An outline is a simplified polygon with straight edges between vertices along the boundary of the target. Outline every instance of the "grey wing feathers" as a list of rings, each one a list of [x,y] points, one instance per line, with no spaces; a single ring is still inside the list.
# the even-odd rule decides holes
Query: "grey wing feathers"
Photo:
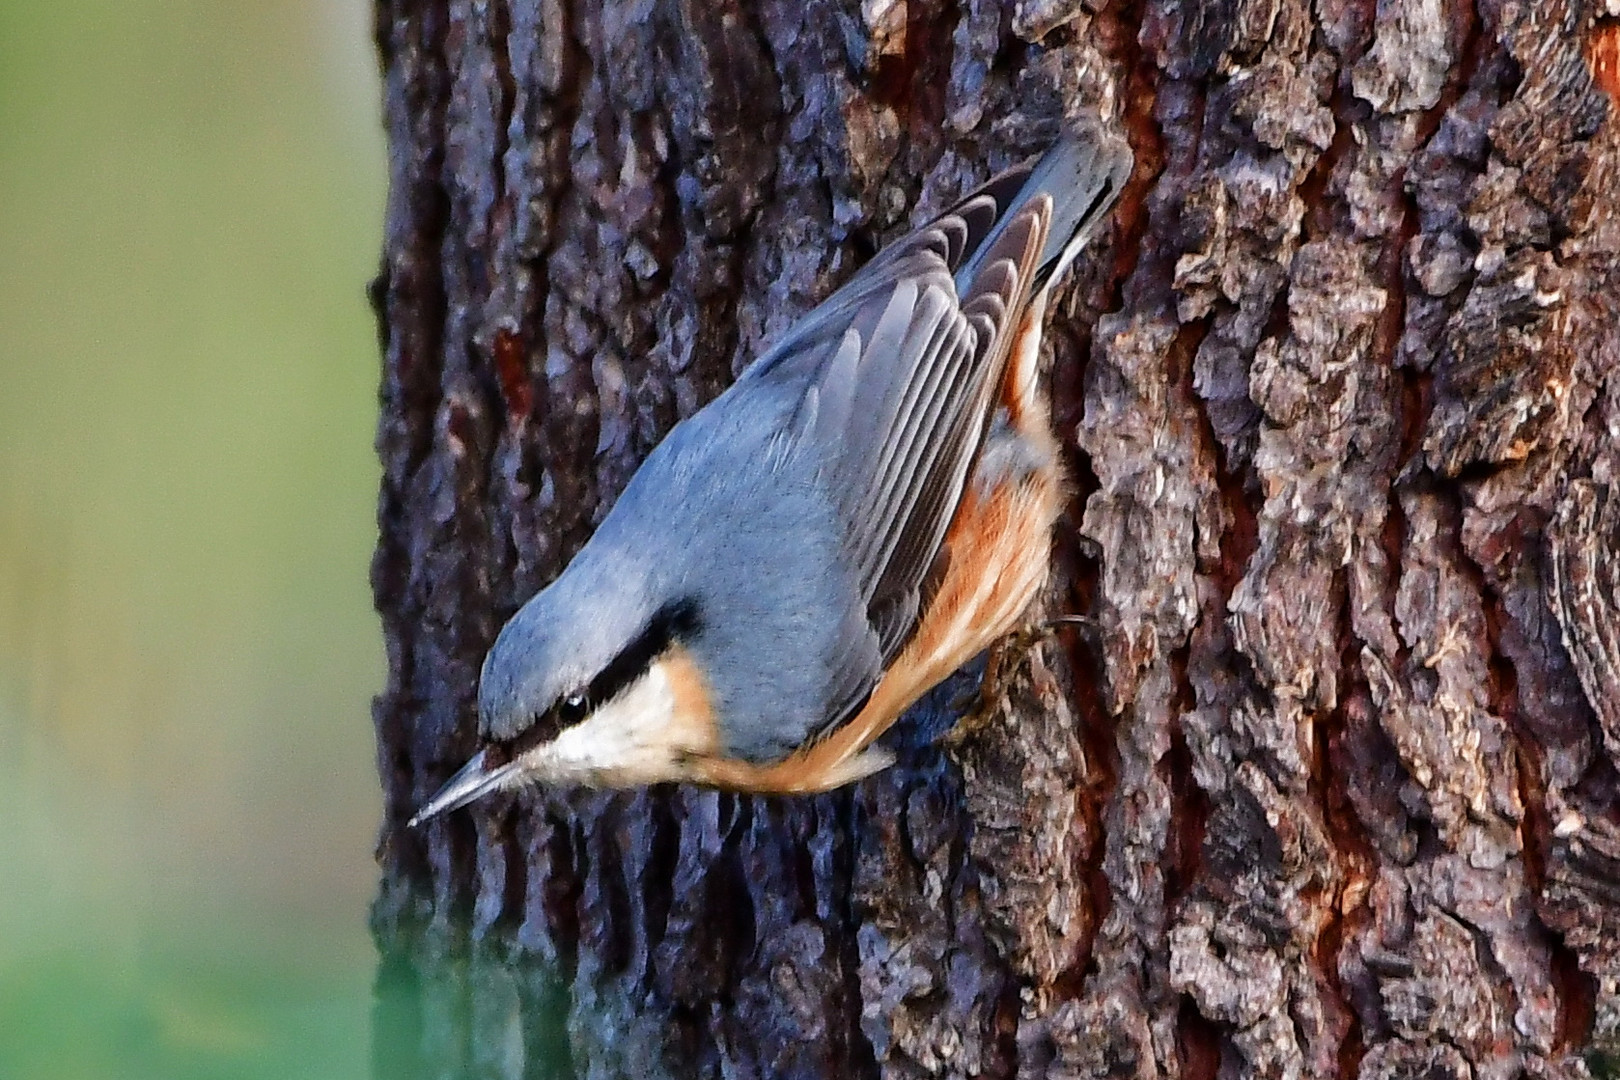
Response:
[[[1037,161],[997,177],[932,222],[886,249],[742,374],[738,390],[749,380],[791,380],[804,388],[788,439],[819,454],[822,478],[836,506],[869,628],[886,666],[911,637],[927,580],[962,492],[997,389],[1012,334],[1033,291],[1074,256],[1082,233],[1102,217],[1122,181],[1119,153],[1129,168],[1129,152],[1082,145],[1083,135],[1070,135]],[[882,672],[857,663],[841,673],[827,719],[831,727],[858,708]],[[871,652],[870,637],[851,646],[852,655]]]

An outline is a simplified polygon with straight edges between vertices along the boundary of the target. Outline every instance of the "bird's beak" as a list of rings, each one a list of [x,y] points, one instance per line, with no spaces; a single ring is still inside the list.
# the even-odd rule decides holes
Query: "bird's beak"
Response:
[[[505,786],[519,773],[520,762],[516,760],[493,766],[487,764],[488,750],[483,750],[472,757],[410,820],[407,827],[413,828],[440,814],[462,807],[482,796]]]

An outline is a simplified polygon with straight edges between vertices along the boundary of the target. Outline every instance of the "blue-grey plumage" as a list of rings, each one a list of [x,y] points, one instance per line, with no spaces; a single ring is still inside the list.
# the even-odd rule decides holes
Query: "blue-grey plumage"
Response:
[[[1020,573],[1012,600],[958,600],[951,646],[922,657],[934,600],[976,594],[962,567],[968,538],[956,537],[956,569],[939,578],[949,530],[986,517],[985,467],[1025,457],[1048,462],[1044,517],[1055,516],[1057,469],[1042,417],[1021,451],[1010,410],[1027,413],[1034,398],[1034,357],[1047,291],[1106,215],[1132,168],[1129,149],[1095,121],[1077,121],[1045,156],[989,182],[939,217],[887,248],[750,366],[724,394],[675,428],[647,458],[594,535],[560,576],[506,624],[485,662],[479,696],[481,753],[422,809],[417,821],[497,789],[528,782],[573,782],[613,786],[669,779],[805,791],[851,779],[884,763],[867,745],[894,716],[870,716],[878,701],[896,713],[921,691],[912,685],[979,640],[961,629],[977,605],[996,611],[994,633],[1028,601],[1030,573]],[[812,778],[752,780],[824,741],[854,717],[863,734]],[[901,662],[914,666],[912,677],[896,678]]]
[[[817,474],[823,463],[810,447],[780,445],[778,438],[798,403],[786,388],[766,387],[732,399],[722,398],[675,428],[637,472],[595,534],[553,585],[539,594],[504,628],[485,665],[480,697],[483,735],[498,741],[516,737],[550,705],[591,683],[627,646],[656,625],[661,609],[680,609],[687,624],[681,640],[705,673],[729,752],[762,761],[790,750],[823,720],[828,687],[847,664],[878,665],[877,639],[865,623],[852,577],[845,567],[834,508]],[[753,664],[727,663],[729,656],[754,655]],[[769,726],[749,727],[755,715],[772,717]]]

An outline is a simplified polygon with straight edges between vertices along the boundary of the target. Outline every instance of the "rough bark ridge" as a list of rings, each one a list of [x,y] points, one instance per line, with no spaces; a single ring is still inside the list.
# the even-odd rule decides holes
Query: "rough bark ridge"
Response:
[[[373,574],[391,665],[375,714],[387,806],[375,924],[383,958],[377,1074],[1065,1077],[1580,1075],[1586,1041],[1620,1042],[1620,239],[1615,0],[760,0],[381,0],[378,18],[393,166],[383,271],[374,290],[383,346],[381,539]],[[1053,319],[1053,391],[1077,489],[1050,607],[1095,614],[1101,634],[1037,650],[997,719],[949,753],[930,746],[963,686],[946,687],[906,725],[904,764],[850,790],[812,799],[748,799],[691,790],[523,796],[412,834],[403,820],[473,748],[475,673],[499,623],[562,566],[658,438],[882,243],[974,181],[1045,144],[1057,114],[1083,102],[1121,119],[1139,159],[1113,238],[1088,258]]]

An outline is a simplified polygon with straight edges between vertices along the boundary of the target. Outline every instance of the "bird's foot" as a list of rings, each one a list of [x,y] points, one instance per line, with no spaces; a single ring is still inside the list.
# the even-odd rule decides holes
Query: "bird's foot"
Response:
[[[941,745],[954,749],[987,727],[1005,697],[1012,674],[1021,667],[1035,647],[1065,625],[1095,626],[1095,620],[1085,616],[1065,615],[1018,628],[992,644],[988,652],[984,674],[976,691],[969,691],[952,703],[953,711],[969,710],[939,741]]]

